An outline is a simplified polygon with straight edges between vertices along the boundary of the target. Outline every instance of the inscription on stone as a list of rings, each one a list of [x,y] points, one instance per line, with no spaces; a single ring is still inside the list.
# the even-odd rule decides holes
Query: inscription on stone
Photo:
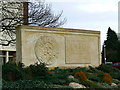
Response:
[[[90,47],[92,42],[90,42],[90,39],[92,39],[88,36],[73,36],[75,35],[67,37],[66,38],[66,63],[69,64],[75,64],[79,63],[80,64],[84,63],[89,64],[91,63],[91,58],[90,60],[91,55],[90,50],[94,50],[90,48],[92,47]]]
[[[56,49],[58,49],[56,40],[52,37],[51,36],[47,36],[43,35],[45,36],[40,36],[38,40],[36,41],[35,48],[35,54],[37,58],[40,62],[45,63],[49,65],[54,63],[58,56],[58,50]]]

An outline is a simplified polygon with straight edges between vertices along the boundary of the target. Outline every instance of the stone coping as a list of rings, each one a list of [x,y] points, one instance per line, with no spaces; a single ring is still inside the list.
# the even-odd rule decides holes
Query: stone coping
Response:
[[[62,32],[60,31],[65,32],[72,32],[83,33],[96,34],[100,34],[100,31],[91,30],[79,29],[65,28],[56,28],[48,27],[44,27],[34,26],[22,25],[23,26],[19,26],[16,28],[17,30],[21,28],[28,29],[32,29],[33,31],[36,30],[34,31],[39,30],[37,31],[42,30],[47,31],[48,30],[55,31],[59,31]]]

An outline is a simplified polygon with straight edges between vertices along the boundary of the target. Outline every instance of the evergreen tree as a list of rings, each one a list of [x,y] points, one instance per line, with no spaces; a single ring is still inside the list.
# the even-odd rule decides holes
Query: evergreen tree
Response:
[[[118,38],[115,32],[116,31],[113,31],[109,26],[107,34],[107,40],[105,41],[106,49],[118,49],[117,45],[118,43]]]
[[[103,43],[102,48],[101,56],[102,62],[100,63],[105,63],[105,52],[104,45]]]
[[[115,32],[116,31],[111,30],[110,26],[108,29],[107,36],[107,40],[114,41],[118,41],[118,38]]]
[[[110,62],[119,62],[120,60],[120,40],[119,42],[116,32],[115,34],[115,30],[114,32],[109,26],[107,34],[107,40],[104,42],[106,51],[106,60]]]

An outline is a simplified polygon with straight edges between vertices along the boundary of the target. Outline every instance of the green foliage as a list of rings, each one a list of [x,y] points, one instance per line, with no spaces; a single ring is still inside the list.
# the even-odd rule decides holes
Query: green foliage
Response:
[[[10,81],[14,81],[22,79],[22,74],[23,74],[21,70],[17,67],[17,65],[9,62],[7,63],[2,65],[2,78],[5,80]]]
[[[86,72],[87,72],[88,68],[84,67],[78,67],[72,70],[75,72],[73,73],[81,71]]]
[[[116,47],[118,43],[118,38],[115,32],[116,31],[111,30],[110,26],[108,29],[107,36],[107,40],[105,41],[106,49],[117,49],[119,47]]]
[[[120,72],[110,72],[110,75],[114,78],[120,80]]]
[[[11,81],[22,80],[22,79],[26,80],[30,80],[37,77],[43,77],[41,76],[45,77],[48,73],[48,69],[45,65],[44,63],[38,64],[36,63],[35,65],[31,65],[25,68],[23,68],[23,64],[22,63],[14,64],[9,62],[3,65],[2,66],[2,73],[3,79],[7,81]]]
[[[120,88],[120,84],[119,83],[118,88]]]
[[[81,81],[76,78],[68,78],[67,81],[68,83],[72,82],[81,83],[83,81]]]
[[[67,88],[71,89],[70,88],[72,89],[73,88],[67,85],[50,85],[50,88],[65,88],[63,89]]]
[[[113,83],[119,84],[120,82],[119,78],[120,78],[119,74],[120,70],[111,66],[112,65],[102,65],[98,67],[94,68],[90,66],[89,68],[81,68],[67,69],[63,69],[57,68],[53,70],[48,70],[48,69],[45,64],[39,64],[31,65],[27,67],[23,68],[23,64],[16,64],[8,63],[2,66],[4,71],[3,72],[3,85],[2,83],[3,89],[12,89],[17,88],[25,90],[24,89],[24,88],[26,89],[31,88],[29,89],[38,88],[70,88],[69,85],[70,82],[74,82],[79,83],[87,87],[88,88],[117,88],[104,83],[102,79],[104,75],[104,71],[106,73],[109,73],[113,78]],[[8,78],[9,72],[14,72],[17,76],[12,80]],[[75,73],[77,74],[78,78],[68,78],[69,75],[74,75]],[[80,78],[84,79],[86,80],[83,80],[79,79]],[[84,74],[79,72],[85,72],[84,73]],[[15,81],[13,82],[8,82],[10,81]],[[85,76],[86,76],[86,78],[82,77]],[[11,74],[10,76],[12,76]]]
[[[120,70],[114,67],[111,66],[113,65],[109,65],[103,64],[99,66],[95,69],[97,69],[100,70],[104,72],[111,73],[111,72],[115,72],[119,73],[120,71]]]
[[[102,64],[104,65],[101,65],[95,69],[97,69],[107,73],[111,73],[110,74],[113,78],[118,79],[120,80],[120,70],[114,67],[111,66],[113,65],[108,65]]]
[[[24,72],[29,74],[30,75],[34,77],[37,77],[40,76],[38,77],[42,76],[46,76],[48,73],[48,69],[44,63],[37,64],[37,62],[35,65],[31,65],[23,69]]]
[[[53,69],[55,70],[50,70],[58,74],[63,74],[70,75],[74,75],[75,73],[80,71],[87,72],[88,69],[84,67],[71,68],[65,69],[61,69],[57,67],[58,68]]]
[[[17,65],[18,68],[22,70],[25,65],[23,63],[19,62]]]
[[[104,73],[96,68],[94,68],[91,66],[89,66],[89,70],[88,68],[87,72],[94,73]]]
[[[113,83],[119,84],[120,82],[118,79],[113,79]]]
[[[72,78],[68,80],[71,82],[74,82],[79,83],[83,85],[88,88],[102,88],[104,87],[96,82],[90,81],[91,80],[83,81],[82,81],[76,78]]]
[[[107,34],[107,40],[103,43],[107,46],[105,47],[106,49],[106,58],[109,63],[110,61],[113,62],[119,62],[120,60],[120,41],[119,41],[117,36],[115,32],[112,30],[111,29],[109,26]],[[103,51],[102,54],[104,54]]]
[[[41,88],[50,87],[46,85],[47,84],[41,81],[37,81],[25,80],[21,80],[23,81],[10,82],[3,82],[3,87],[2,85],[3,89],[12,89],[17,88],[21,89],[19,88],[23,89],[27,89],[28,87],[28,89],[37,88]]]
[[[90,66],[89,67],[89,68],[86,75],[87,75],[88,79],[96,82],[101,82],[102,80],[102,78],[104,73],[100,70],[97,69]]]
[[[108,29],[107,36],[107,40],[112,41],[113,41],[113,42],[118,40],[118,38],[115,32],[116,31],[111,30],[110,26]]]
[[[82,84],[86,86],[88,88],[102,88],[104,87],[96,82],[90,81],[85,81],[80,84]]]
[[[114,88],[118,88],[117,86],[112,86],[106,83],[97,83],[100,85],[104,88],[108,88],[106,89],[111,90]],[[116,90],[117,89],[115,89],[115,90]]]
[[[89,80],[97,82],[101,82],[103,74],[101,73],[87,73],[87,76]]]
[[[3,83],[2,88],[5,89],[23,89],[21,90],[29,89],[33,89],[46,88],[71,88],[71,87],[64,85],[65,86],[61,85],[63,86],[59,85],[55,85],[51,83],[45,83],[44,81],[36,80],[22,80],[14,82],[9,82],[3,81]]]
[[[66,73],[62,74],[58,73],[51,73],[53,74],[48,74],[46,78],[44,78],[45,83],[46,82],[50,82],[54,84],[60,85],[64,85],[68,84],[68,78],[67,80],[68,74]],[[42,78],[42,80],[43,80],[43,79]]]

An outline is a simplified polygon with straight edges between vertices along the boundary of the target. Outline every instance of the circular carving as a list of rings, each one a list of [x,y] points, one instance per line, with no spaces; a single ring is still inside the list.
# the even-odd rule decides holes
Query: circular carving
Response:
[[[58,49],[57,44],[55,39],[53,37],[47,36],[42,36],[36,41],[35,48],[35,54],[37,58],[40,62],[45,63],[48,65],[53,64],[58,56],[58,51],[57,53]]]

